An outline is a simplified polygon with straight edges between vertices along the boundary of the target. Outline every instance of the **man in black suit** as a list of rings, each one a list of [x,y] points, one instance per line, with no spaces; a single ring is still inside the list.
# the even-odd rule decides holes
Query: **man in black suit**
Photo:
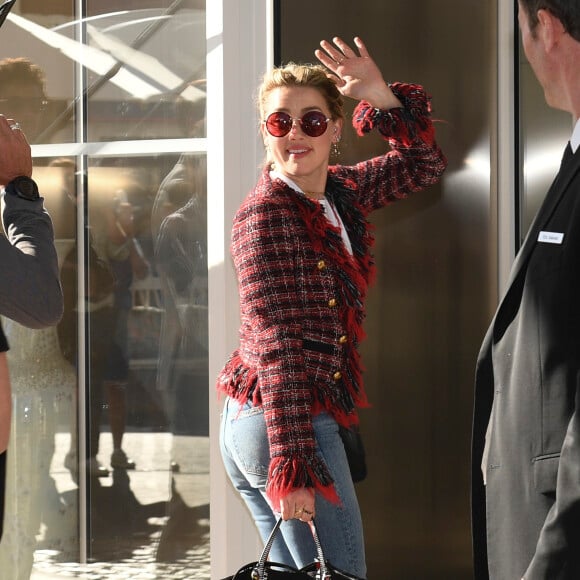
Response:
[[[548,105],[572,113],[575,127],[558,173],[533,223],[514,263],[507,289],[484,340],[477,363],[473,442],[472,497],[475,579],[512,580],[578,580],[580,576],[580,151],[580,21],[580,2],[576,0],[519,0],[518,16],[525,54],[543,89]]]

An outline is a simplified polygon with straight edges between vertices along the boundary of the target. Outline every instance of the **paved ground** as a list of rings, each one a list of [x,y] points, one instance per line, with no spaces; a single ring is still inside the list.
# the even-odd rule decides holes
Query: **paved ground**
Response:
[[[88,563],[78,563],[78,546],[70,546],[72,535],[67,536],[63,524],[51,527],[49,521],[39,535],[31,580],[61,580],[75,578],[86,580],[114,579],[151,580],[209,579],[209,443],[207,437],[187,436],[173,436],[167,433],[127,433],[124,447],[137,464],[136,471],[113,471],[109,477],[96,479],[91,487]],[[63,503],[74,509],[73,520],[76,527],[76,504],[78,489],[70,472],[64,466],[64,457],[69,447],[69,435],[57,434],[57,448],[50,472]],[[101,462],[107,465],[110,454],[110,433],[101,435]],[[179,471],[172,474],[169,467],[172,455],[179,464]]]

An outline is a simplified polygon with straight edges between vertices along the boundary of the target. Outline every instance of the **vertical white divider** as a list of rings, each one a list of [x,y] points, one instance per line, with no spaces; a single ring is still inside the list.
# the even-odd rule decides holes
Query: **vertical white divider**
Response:
[[[259,123],[255,106],[255,92],[261,76],[272,61],[272,15],[271,0],[244,2],[237,0],[212,0],[207,2],[207,53],[208,229],[209,307],[210,470],[211,578],[216,580],[234,572],[240,565],[257,556],[260,545],[257,533],[248,512],[227,478],[219,452],[219,426],[222,401],[217,399],[214,379],[238,341],[239,315],[237,284],[229,252],[232,218],[240,203],[256,180],[263,160],[263,149],[258,129]]]

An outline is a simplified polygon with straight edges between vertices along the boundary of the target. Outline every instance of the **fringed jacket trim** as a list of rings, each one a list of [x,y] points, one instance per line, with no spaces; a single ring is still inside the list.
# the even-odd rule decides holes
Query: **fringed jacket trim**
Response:
[[[376,127],[394,149],[385,155],[350,166],[331,166],[329,170],[325,196],[335,208],[343,222],[352,246],[352,256],[346,249],[339,229],[327,219],[321,204],[310,200],[280,180],[272,181],[267,169],[239,209],[234,220],[231,249],[239,284],[241,323],[239,348],[234,352],[218,377],[217,389],[243,404],[248,400],[263,406],[269,441],[271,460],[266,491],[274,505],[291,490],[306,486],[315,488],[332,502],[337,500],[332,478],[324,461],[317,453],[311,417],[326,410],[342,425],[357,424],[356,407],[368,406],[363,384],[358,346],[363,337],[364,301],[374,273],[374,262],[371,252],[373,237],[367,214],[438,181],[447,163],[434,138],[428,98],[420,86],[397,83],[391,87],[405,107],[388,111],[375,109],[365,102],[359,103],[353,115],[353,125],[360,135]]]

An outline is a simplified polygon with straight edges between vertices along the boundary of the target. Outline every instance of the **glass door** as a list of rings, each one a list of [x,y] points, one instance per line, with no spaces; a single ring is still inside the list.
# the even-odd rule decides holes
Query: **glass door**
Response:
[[[109,0],[69,1],[20,0],[0,31],[0,112],[17,118],[33,146],[34,174],[54,223],[66,309],[58,327],[35,332],[6,321],[11,347],[10,366],[14,388],[14,418],[9,457],[5,532],[0,548],[0,568],[5,578],[74,577],[116,578],[146,573],[148,578],[209,578],[209,470],[206,150],[206,65],[205,2],[201,0],[127,0],[122,6]]]

